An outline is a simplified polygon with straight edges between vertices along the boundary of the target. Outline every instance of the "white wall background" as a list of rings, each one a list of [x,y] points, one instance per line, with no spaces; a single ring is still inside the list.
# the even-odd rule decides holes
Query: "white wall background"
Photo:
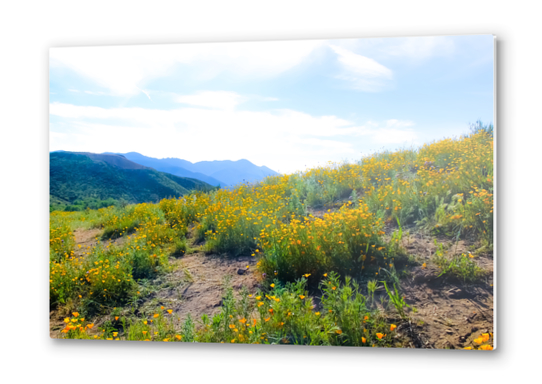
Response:
[[[409,383],[475,381],[497,382],[513,379],[517,382],[536,382],[539,370],[540,308],[536,294],[541,274],[538,196],[541,128],[539,114],[541,101],[540,3],[533,1],[456,0],[452,1],[413,0],[347,1],[259,1],[253,0],[205,1],[82,1],[4,1],[0,7],[0,128],[1,203],[0,234],[0,380],[5,383],[62,382],[83,383],[168,382],[302,382],[373,381]],[[271,347],[253,346],[60,342],[48,339],[48,48],[58,46],[321,38],[375,37],[473,33],[492,33],[498,36],[499,212],[498,349],[491,353],[472,353],[457,351],[398,350]]]

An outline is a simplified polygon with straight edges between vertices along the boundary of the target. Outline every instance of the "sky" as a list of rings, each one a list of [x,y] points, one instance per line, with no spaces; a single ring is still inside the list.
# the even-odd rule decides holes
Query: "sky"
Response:
[[[246,159],[259,166],[264,165],[280,173],[291,173],[332,162],[354,161],[378,151],[417,147],[429,142],[468,133],[470,123],[480,120],[485,123],[494,122],[494,41],[492,35],[463,35],[417,37],[180,44],[50,48],[50,151],[58,150],[92,152],[138,152],[146,156],[158,158],[174,157],[192,161]]]

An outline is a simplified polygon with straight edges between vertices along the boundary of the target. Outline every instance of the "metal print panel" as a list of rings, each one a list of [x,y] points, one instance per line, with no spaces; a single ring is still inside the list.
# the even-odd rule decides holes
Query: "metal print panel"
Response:
[[[494,349],[494,135],[494,37],[490,35],[450,36],[58,48],[50,49],[50,334],[52,338],[120,341],[183,342],[489,350]]]

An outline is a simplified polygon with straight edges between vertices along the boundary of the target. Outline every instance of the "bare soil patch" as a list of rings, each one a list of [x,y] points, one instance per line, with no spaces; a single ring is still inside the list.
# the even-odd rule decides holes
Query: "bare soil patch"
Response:
[[[330,213],[332,213],[338,211],[338,207],[329,207],[325,206],[327,207],[315,208],[307,208],[307,214],[311,214],[313,216],[318,218],[323,219],[324,215]]]
[[[237,297],[243,286],[253,293],[259,288],[259,281],[255,268],[256,260],[252,257],[245,257],[229,258],[216,255],[205,255],[203,251],[177,259],[169,259],[174,270],[150,282],[151,292],[143,298],[138,301],[135,310],[135,315],[140,316],[153,313],[161,306],[172,310],[182,323],[190,313],[193,320],[197,322],[204,313],[211,317],[220,312],[225,288],[224,283],[226,278],[229,277],[229,284],[234,288],[234,293]],[[50,312],[50,337],[55,338],[60,337],[60,332],[64,326],[63,319],[71,314],[66,306]],[[93,321],[98,329],[106,320],[113,320],[108,316],[100,316]],[[128,306],[122,311],[124,315],[130,314],[131,310]]]
[[[112,244],[116,245],[121,246],[128,240],[126,236],[121,237],[111,240],[101,241],[100,237],[103,232],[103,229],[96,228],[86,229],[81,228],[74,230],[73,234],[74,234],[76,246],[74,249],[74,254],[77,256],[81,256],[83,255],[99,243],[105,246]]]
[[[199,320],[204,313],[210,316],[220,312],[223,296],[225,292],[225,279],[229,278],[229,283],[237,294],[244,285],[253,294],[259,286],[259,281],[255,268],[256,260],[252,257],[245,257],[229,258],[216,255],[205,255],[202,251],[173,261],[174,271],[163,276],[152,283],[158,288],[143,300],[138,307],[138,312],[147,312],[158,306],[163,306],[173,310],[175,314],[182,321],[190,314],[193,320]]]
[[[427,268],[415,267],[412,271],[412,278],[403,280],[402,287],[406,302],[416,308],[417,312],[410,311],[411,322],[417,337],[421,342],[423,348],[463,348],[482,333],[493,332],[494,307],[493,302],[493,287],[490,279],[472,284],[468,284],[444,277],[438,277],[439,270],[435,268]]]
[[[456,277],[444,275],[439,277],[441,270],[431,262],[441,244],[446,257],[470,253],[474,254],[477,247],[475,243],[467,239],[456,241],[443,237],[436,237],[420,231],[411,233],[406,229],[400,244],[416,261],[415,265],[406,266],[406,276],[401,279],[400,289],[409,305],[413,306],[416,310],[407,310],[411,323],[401,327],[408,336],[412,347],[423,348],[451,349],[462,348],[471,345],[473,340],[482,333],[494,332],[493,266],[493,252],[480,252],[472,259],[484,272],[484,276],[473,283],[467,283]],[[397,226],[391,223],[386,226],[388,241]],[[385,290],[379,288],[376,298],[387,297]]]

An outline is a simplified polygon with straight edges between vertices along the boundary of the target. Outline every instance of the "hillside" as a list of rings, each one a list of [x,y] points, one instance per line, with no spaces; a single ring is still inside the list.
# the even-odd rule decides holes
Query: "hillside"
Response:
[[[125,158],[141,165],[154,168],[162,172],[170,173],[178,176],[195,178],[206,182],[212,185],[231,186],[245,182],[257,182],[268,176],[275,176],[279,174],[265,166],[257,166],[249,161],[244,159],[236,161],[227,160],[205,161],[193,163],[185,160],[174,158],[170,158],[158,159],[145,156],[135,152],[122,154]]]
[[[197,179],[185,178],[160,172],[133,162],[120,155],[61,152],[52,152],[50,156],[50,196],[51,204],[73,204],[76,200],[92,198],[101,200],[112,199],[118,200],[122,199],[131,203],[154,202],[167,197],[178,197],[194,190],[208,190],[213,187],[208,184]]]
[[[493,281],[494,201],[493,135],[491,126],[458,139],[444,139],[418,148],[373,154],[354,163],[330,164],[295,174],[271,177],[264,183],[222,189],[184,199],[162,199],[160,203],[110,207],[99,211],[55,212],[50,216],[50,272],[51,338],[316,345],[492,350],[494,343]]]

